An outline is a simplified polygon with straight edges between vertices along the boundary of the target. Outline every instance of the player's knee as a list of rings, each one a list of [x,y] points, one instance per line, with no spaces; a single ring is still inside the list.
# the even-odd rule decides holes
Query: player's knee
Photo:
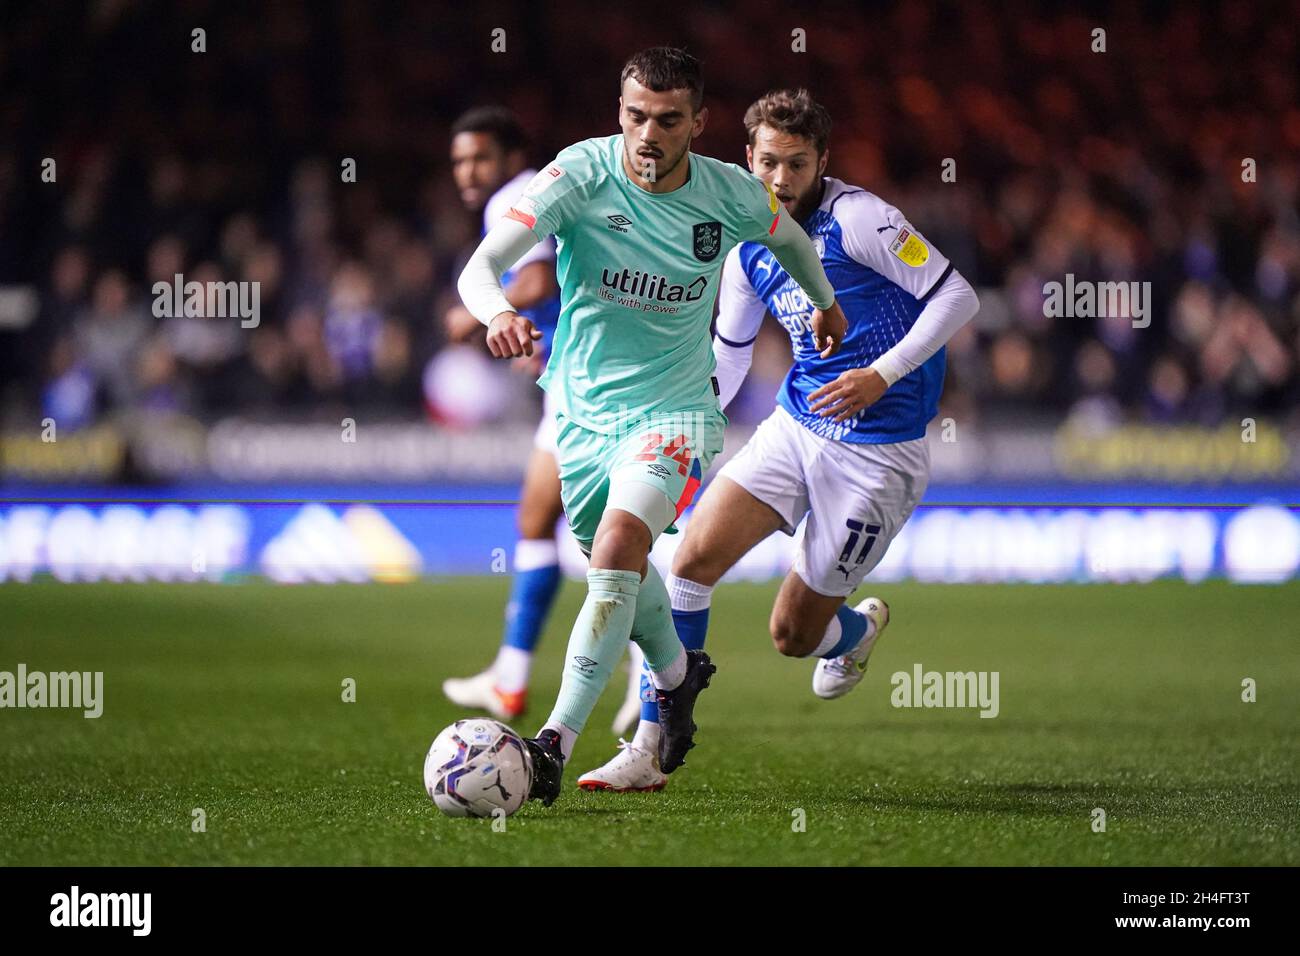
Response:
[[[650,534],[644,523],[628,514],[625,518],[601,521],[592,550],[591,561],[592,567],[627,570],[640,570],[648,554],[651,542]]]
[[[720,562],[684,543],[675,555],[672,567],[672,575],[711,588],[716,585],[726,570]]]
[[[820,637],[808,633],[806,628],[796,621],[783,615],[773,614],[770,623],[770,633],[776,649],[785,656],[798,657],[807,656],[815,647]]]

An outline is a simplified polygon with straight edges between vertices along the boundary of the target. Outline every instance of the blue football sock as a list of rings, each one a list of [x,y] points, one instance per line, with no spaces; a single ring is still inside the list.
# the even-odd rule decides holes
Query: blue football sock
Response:
[[[529,652],[534,650],[545,624],[546,619],[557,595],[562,575],[557,563],[514,573],[502,644]]]
[[[684,647],[689,650],[704,648],[709,616],[709,608],[697,611],[686,611],[672,610],[672,616],[677,635]],[[641,682],[642,720],[657,724],[659,716],[655,691],[647,669],[643,667]]]
[[[820,656],[825,659],[833,659],[844,655],[858,646],[867,633],[869,622],[866,616],[845,604],[840,606],[836,613],[836,617],[840,625],[841,633],[839,640],[829,651]]]
[[[709,617],[709,608],[696,611],[688,611],[672,610],[672,616],[677,634],[683,645],[688,649],[703,649],[706,639]]]

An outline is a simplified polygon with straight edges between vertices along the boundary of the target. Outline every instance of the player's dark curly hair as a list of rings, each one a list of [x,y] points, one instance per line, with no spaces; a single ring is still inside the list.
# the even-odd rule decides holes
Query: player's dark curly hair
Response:
[[[623,67],[620,77],[620,89],[629,76],[652,91],[661,92],[679,89],[690,90],[692,110],[697,113],[702,106],[704,89],[699,60],[681,48],[661,46],[646,49],[634,54]]]
[[[750,106],[745,113],[744,122],[749,144],[753,147],[759,126],[766,125],[783,133],[807,138],[813,143],[819,157],[828,149],[831,121],[826,109],[814,101],[806,89],[782,89],[769,92]]]
[[[493,137],[504,153],[526,150],[528,145],[527,136],[515,114],[505,107],[497,106],[484,106],[470,109],[459,117],[452,126],[451,133],[452,138],[462,133],[483,133]]]

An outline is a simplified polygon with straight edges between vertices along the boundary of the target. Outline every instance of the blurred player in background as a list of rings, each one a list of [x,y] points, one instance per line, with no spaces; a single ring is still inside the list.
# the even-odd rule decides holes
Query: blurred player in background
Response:
[[[704,645],[712,588],[741,557],[776,530],[792,535],[805,515],[793,568],[782,585],[771,614],[770,635],[782,655],[817,658],[812,691],[826,700],[844,695],[861,680],[872,648],[889,621],[889,607],[873,596],[850,608],[845,601],[875,566],[919,502],[930,478],[926,426],[936,413],[945,373],[944,345],[979,309],[974,289],[896,209],[868,191],[825,175],[831,117],[804,91],[781,90],[762,97],[746,111],[747,162],[811,238],[849,322],[843,349],[830,358],[820,353],[809,319],[813,305],[767,248],[749,241],[731,250],[724,267],[714,345],[723,408],[734,398],[751,363],[753,346],[765,313],[770,312],[790,334],[794,361],[778,395],[776,409],[711,484],[696,509],[675,559],[668,585],[676,628],[686,648]],[[636,735],[607,764],[579,778],[584,789],[658,790],[666,780],[654,759],[660,730],[655,703],[648,699]]]
[[[447,679],[442,686],[446,697],[459,706],[482,709],[505,721],[524,713],[533,653],[561,582],[555,529],[562,513],[556,452],[554,409],[548,396],[526,471],[517,518],[518,538],[514,551],[512,587],[501,645],[491,668],[473,677]],[[526,164],[527,137],[514,114],[501,107],[479,107],[466,112],[452,127],[451,160],[454,182],[467,209],[483,214],[483,235],[507,212],[537,173]],[[555,272],[555,245],[549,238],[524,253],[501,278],[506,299],[543,334],[538,348],[530,360],[534,374],[541,372],[559,314],[559,295]],[[445,322],[450,340],[463,342],[481,333],[482,326],[462,304],[449,309]]]
[[[562,308],[551,360],[540,384],[556,399],[562,497],[570,527],[589,558],[588,593],[571,633],[559,699],[537,738],[527,741],[535,770],[531,797],[549,805],[559,794],[563,767],[630,636],[642,646],[658,703],[658,758],[664,774],[679,768],[693,743],[695,701],[715,670],[702,650],[686,650],[675,632],[667,590],[648,556],[657,536],[670,529],[697,491],[705,468],[720,449],[726,420],[719,407],[709,331],[716,285],[728,250],[747,239],[772,247],[817,308],[809,317],[815,346],[828,356],[838,347],[845,323],[811,240],[783,211],[772,189],[738,167],[689,152],[706,121],[698,61],[680,49],[656,48],[635,55],[620,77],[620,134],[583,141],[563,151],[537,176],[504,219],[494,224],[460,276],[461,300],[488,329],[488,348],[498,357],[530,356],[541,333],[503,296],[499,276],[522,255],[550,235],[557,236]]]

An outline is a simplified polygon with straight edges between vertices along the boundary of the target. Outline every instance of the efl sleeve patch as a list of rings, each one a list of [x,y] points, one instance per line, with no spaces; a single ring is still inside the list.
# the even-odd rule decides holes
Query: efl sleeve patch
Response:
[[[565,170],[556,163],[552,163],[534,176],[524,191],[523,196],[534,196],[544,191],[565,175]]]
[[[562,151],[551,163],[537,173],[525,189],[521,198],[512,205],[511,217],[529,226],[538,237],[562,232],[579,218],[588,184],[594,180],[591,159],[582,152],[582,143]]]
[[[925,264],[929,258],[929,249],[923,240],[904,226],[889,246],[889,252],[909,267],[918,268]]]

